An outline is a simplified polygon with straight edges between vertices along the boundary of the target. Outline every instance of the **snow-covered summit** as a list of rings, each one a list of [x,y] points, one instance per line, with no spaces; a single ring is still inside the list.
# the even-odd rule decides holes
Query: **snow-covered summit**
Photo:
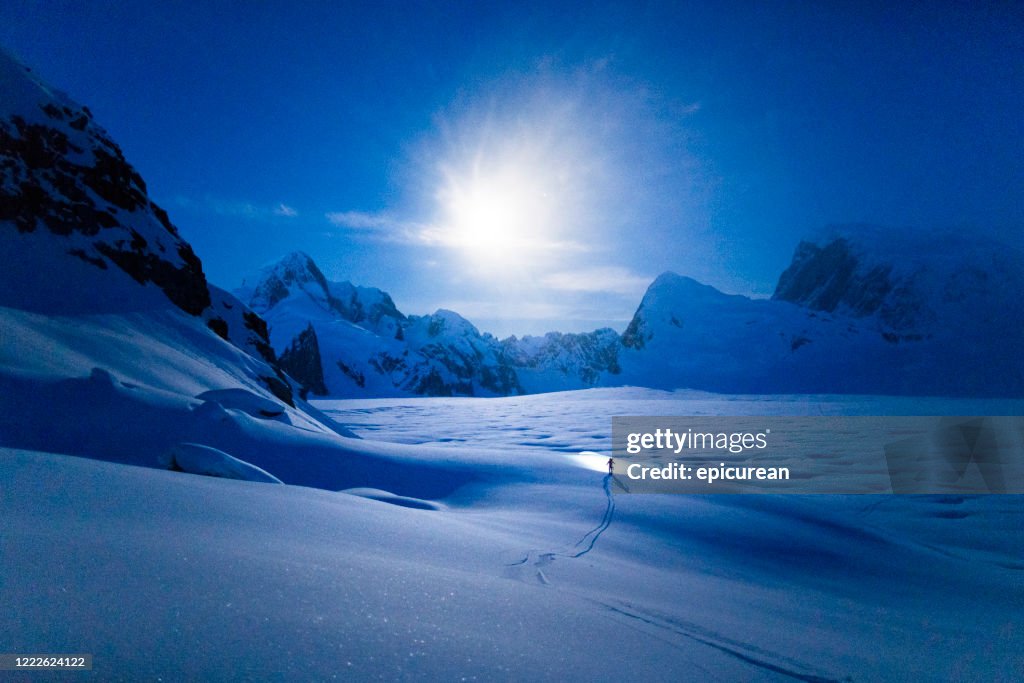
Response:
[[[428,338],[436,338],[441,336],[468,337],[474,337],[481,336],[480,330],[468,320],[456,312],[446,309],[439,309],[430,315],[417,317],[413,321],[423,328]]]
[[[648,288],[643,297],[633,318],[622,336],[622,345],[628,348],[642,349],[653,334],[652,325],[667,324],[679,328],[683,326],[683,312],[699,311],[731,298],[734,302],[746,298],[726,294],[709,285],[703,284],[690,277],[667,271],[657,277]]]
[[[266,265],[257,273],[246,278],[240,291],[249,291],[248,304],[255,310],[262,312],[270,309],[292,294],[300,292],[325,309],[331,309],[331,297],[326,279],[311,258],[303,252],[293,252],[274,263]]]
[[[483,332],[457,312],[441,308],[431,314],[407,316],[397,309],[390,295],[379,289],[328,280],[309,256],[297,251],[247,277],[236,294],[269,321],[271,343],[281,356],[284,368],[313,394],[338,396],[359,395],[386,396],[414,394],[425,395],[503,395],[594,386],[603,372],[614,368],[615,349],[610,349],[606,332],[600,344],[589,341],[588,335],[557,335],[542,343],[512,338],[503,342]]]
[[[404,317],[398,310],[390,296],[380,289],[356,286],[347,281],[337,282],[328,281],[311,257],[302,252],[294,252],[246,277],[235,293],[254,310],[264,314],[282,304],[291,308],[315,308],[308,313],[313,317],[324,316],[330,318],[339,317],[352,323],[359,324],[376,332],[393,334]]]

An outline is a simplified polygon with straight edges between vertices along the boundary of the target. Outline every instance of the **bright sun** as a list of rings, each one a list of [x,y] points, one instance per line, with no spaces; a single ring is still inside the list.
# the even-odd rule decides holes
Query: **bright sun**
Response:
[[[448,175],[446,187],[437,195],[444,215],[441,241],[461,252],[479,266],[490,268],[517,268],[525,266],[539,258],[552,245],[558,211],[553,195],[546,190],[543,174],[524,167],[512,165],[485,173],[477,171],[458,176]]]

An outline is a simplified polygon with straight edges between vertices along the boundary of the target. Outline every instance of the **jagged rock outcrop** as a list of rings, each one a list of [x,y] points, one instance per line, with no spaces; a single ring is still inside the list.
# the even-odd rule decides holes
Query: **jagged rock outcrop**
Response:
[[[528,336],[519,339],[512,337],[501,342],[509,364],[514,367],[521,383],[528,393],[593,386],[597,385],[603,381],[609,383],[620,373],[619,356],[622,344],[620,335],[610,328],[603,328],[587,333],[568,333],[552,332],[540,337]]]
[[[213,333],[262,361],[260,380],[278,399],[293,405],[291,384],[277,366],[264,321],[234,296],[207,283],[201,262],[162,208],[149,197],[144,179],[126,160],[120,148],[94,120],[90,110],[44,84],[10,55],[0,50],[0,199],[0,236],[10,257],[0,275],[0,306],[48,314],[107,313],[158,308],[168,302],[188,315],[197,317]]]
[[[315,330],[311,324],[297,336],[293,340],[291,345],[281,353],[279,361],[281,368],[301,384],[303,399],[308,391],[320,397],[328,394],[324,381],[321,356],[318,341]]]
[[[1018,315],[1022,309],[1019,293],[1024,285],[1024,257],[1019,251],[974,234],[949,232],[917,233],[867,225],[832,226],[798,245],[791,264],[780,276],[773,298],[819,311],[836,312],[871,321],[893,342],[922,340],[954,322],[1000,334],[1012,334],[1013,330],[993,330],[999,318]]]
[[[0,222],[26,234],[42,230],[67,239],[65,252],[102,270],[115,265],[141,284],[154,283],[178,308],[197,316],[212,303],[201,263],[164,212],[148,197],[145,182],[125,159],[121,150],[94,121],[90,111],[37,81],[28,70],[5,54],[0,54],[0,91],[5,95],[0,107]]]

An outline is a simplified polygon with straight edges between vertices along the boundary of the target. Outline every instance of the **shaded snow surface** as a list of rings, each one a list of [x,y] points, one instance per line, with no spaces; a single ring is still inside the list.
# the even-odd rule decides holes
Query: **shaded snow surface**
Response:
[[[26,450],[0,449],[0,518],[2,525],[0,633],[6,650],[93,652],[95,671],[76,675],[91,680],[355,679],[532,680],[1019,680],[1024,586],[1020,496],[611,496],[607,477],[577,464],[570,451],[585,443],[601,453],[612,414],[791,413],[863,414],[907,411],[909,399],[858,397],[745,397],[619,389],[500,399],[435,399],[321,402],[317,407],[354,428],[363,440],[308,430],[221,407],[239,454],[281,480],[325,487],[271,486]],[[957,413],[1020,407],[930,399],[919,404],[924,411]],[[107,380],[97,392],[129,393]],[[174,421],[189,414],[189,407],[159,418]]]

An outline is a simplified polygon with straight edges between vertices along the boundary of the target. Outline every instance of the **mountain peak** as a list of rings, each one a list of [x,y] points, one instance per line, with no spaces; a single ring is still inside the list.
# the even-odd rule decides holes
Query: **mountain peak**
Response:
[[[714,297],[719,296],[729,296],[712,286],[700,282],[690,277],[681,275],[671,271],[666,271],[657,277],[648,288],[641,302],[641,307],[652,305],[657,301],[666,297],[673,300]]]
[[[297,290],[304,292],[315,301],[326,307],[330,307],[330,293],[326,278],[309,255],[300,251],[295,251],[274,262],[263,267],[254,275],[246,278],[243,282],[243,289],[249,294],[247,303],[255,310],[263,312],[272,308]]]
[[[435,337],[443,333],[448,335],[465,336],[480,336],[479,330],[471,322],[453,310],[443,309],[437,309],[432,315],[424,317],[429,321],[428,331],[430,337]]]
[[[280,277],[288,284],[294,283],[315,282],[322,285],[326,290],[326,278],[313,259],[303,251],[295,251],[288,254],[269,266],[268,269]]]

